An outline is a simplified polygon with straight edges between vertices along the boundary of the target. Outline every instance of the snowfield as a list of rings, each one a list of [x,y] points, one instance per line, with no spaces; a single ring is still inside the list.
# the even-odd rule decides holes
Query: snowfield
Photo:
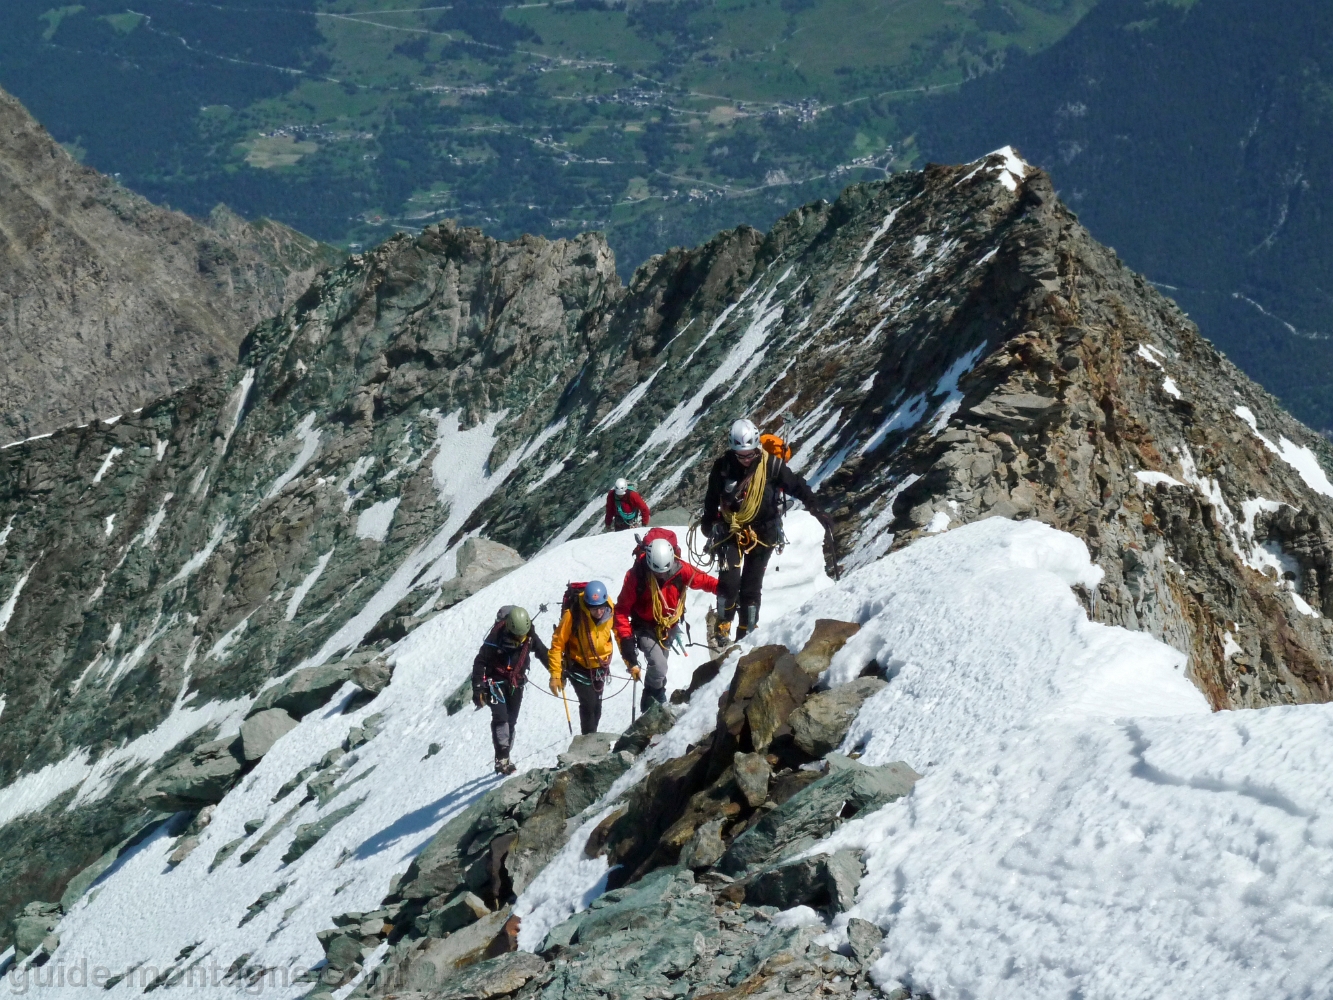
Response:
[[[902,983],[941,1000],[1314,997],[1333,996],[1333,810],[1333,706],[1213,713],[1186,675],[1186,656],[1148,636],[1090,622],[1077,593],[1093,591],[1101,576],[1080,540],[1043,524],[995,518],[932,535],[831,582],[822,572],[819,526],[806,514],[788,518],[790,545],[772,564],[757,643],[781,642],[798,649],[820,617],[857,621],[864,627],[833,660],[826,680],[845,683],[873,658],[892,680],[864,706],[842,749],[875,764],[903,758],[924,775],[910,796],[845,825],[812,851],[862,847],[868,870],[852,912],[837,916],[827,934],[838,942],[851,915],[875,921],[888,935],[875,973],[884,988]],[[600,577],[617,593],[633,543],[630,532],[567,541],[418,629],[397,647],[395,680],[377,699],[355,713],[339,714],[348,691],[286,735],[219,807],[194,854],[173,870],[165,863],[174,841],[163,831],[150,838],[76,904],[59,929],[62,944],[48,968],[166,966],[190,944],[223,970],[244,954],[251,966],[301,972],[323,957],[315,936],[336,913],[371,910],[443,822],[493,785],[487,712],[446,717],[441,703],[468,674],[473,652],[501,603],[556,604],[566,580]],[[278,788],[372,715],[383,713],[381,734],[348,756],[340,793],[322,808],[311,801],[246,865],[234,854],[210,874],[209,862],[254,819],[267,831],[294,807],[301,791],[273,804]],[[605,883],[605,860],[583,858],[581,832],[521,896],[522,947],[533,948],[549,927],[589,902]],[[551,766],[569,739],[562,705],[529,687],[514,751],[520,767]],[[694,700],[675,728],[616,783],[604,807],[651,766],[712,729],[717,695],[730,681],[734,659]],[[297,827],[359,800],[361,804],[299,860],[281,863]],[[629,691],[609,700],[603,727],[616,730],[629,722]],[[683,686],[705,653],[671,659],[671,687]],[[688,617],[698,641],[711,598],[694,592]],[[280,887],[282,894],[241,927],[249,906]],[[226,985],[190,995],[235,997],[244,987]],[[133,977],[110,990],[112,996],[141,992]],[[794,925],[819,919],[803,908],[783,920]],[[296,997],[308,987],[294,983],[275,992]],[[537,623],[548,635],[555,618],[549,611]]]
[[[262,979],[267,994],[297,997],[311,988],[291,979],[324,959],[315,934],[343,912],[372,910],[441,825],[495,785],[488,713],[471,709],[448,718],[442,703],[470,673],[472,658],[501,604],[524,603],[548,640],[566,581],[602,578],[615,597],[631,561],[634,532],[597,534],[551,548],[501,580],[421,626],[397,646],[394,680],[377,699],[353,713],[341,714],[352,686],[277,742],[252,772],[220,803],[196,850],[173,870],[166,862],[177,840],[162,828],[136,848],[75,904],[59,926],[61,945],[45,969],[32,971],[33,977],[72,968],[105,969],[113,976],[141,967],[106,995],[140,996],[142,968],[166,969],[183,949],[198,943],[190,962],[205,954],[198,973],[215,982],[243,954],[251,966],[279,970],[279,988]],[[823,573],[820,526],[799,512],[788,518],[789,545],[771,564],[764,614],[784,615],[833,582]],[[553,766],[570,739],[563,705],[546,691],[546,670],[534,660],[512,756],[520,769]],[[381,734],[348,755],[338,794],[321,809],[314,800],[287,816],[304,795],[301,788],[274,804],[271,800],[286,781],[339,745],[352,728],[381,713]],[[281,862],[297,829],[359,800],[361,805],[293,863]],[[629,725],[631,692],[626,681],[612,680],[602,726],[615,731]],[[668,685],[681,688],[707,656],[704,649],[690,649],[688,658],[673,654]],[[704,617],[715,598],[692,590],[686,618],[698,643],[705,640]],[[209,867],[222,846],[244,835],[246,822],[262,820],[260,830],[210,874]],[[237,997],[247,989],[242,983],[190,989],[191,996]],[[254,857],[242,865],[242,853],[285,818],[286,826]],[[53,985],[40,996],[87,996],[85,987]],[[282,894],[242,926],[251,905],[278,888]],[[659,757],[684,752],[675,732],[656,749]],[[700,731],[713,728],[713,712],[700,712]],[[234,733],[242,713],[229,706]],[[617,656],[612,674],[625,674]],[[685,528],[675,528],[683,546]],[[552,609],[537,616],[542,602]]]

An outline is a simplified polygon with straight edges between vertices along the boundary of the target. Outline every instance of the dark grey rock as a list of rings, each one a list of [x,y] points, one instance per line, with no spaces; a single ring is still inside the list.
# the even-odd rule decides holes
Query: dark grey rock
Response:
[[[822,758],[840,745],[865,700],[888,685],[884,680],[874,677],[863,677],[829,690],[812,694],[788,719],[795,743],[800,749],[812,758]]]
[[[800,904],[815,907],[829,907],[842,912],[852,905],[863,874],[861,862],[851,851],[841,851],[834,854],[820,854],[763,871],[746,880],[744,900],[752,905],[773,905],[783,910]]]
[[[278,708],[270,708],[247,718],[241,727],[240,737],[242,758],[248,763],[256,761],[266,755],[275,742],[298,725],[297,721],[285,710]]]
[[[148,805],[162,810],[195,809],[218,802],[239,778],[244,765],[239,737],[232,737],[200,745],[184,760],[170,768],[148,784],[139,796]]]
[[[675,721],[675,716],[668,705],[661,703],[653,703],[648,709],[641,713],[617,740],[613,747],[614,752],[626,751],[638,755],[646,749],[653,737],[664,733],[669,730]]]
[[[832,830],[841,819],[876,809],[909,793],[918,776],[905,763],[897,762],[876,767],[867,767],[853,762],[853,766],[833,772],[802,789],[736,838],[717,867],[729,874],[737,874],[752,866],[766,864],[781,857],[796,847],[824,836]]]
[[[316,822],[299,826],[289,848],[282,858],[283,864],[289,864],[299,858],[311,848],[339,822],[354,812],[365,799],[340,807]]]
[[[867,968],[881,957],[884,934],[875,924],[860,918],[854,917],[848,920],[846,929],[850,947],[855,958],[860,965]]]
[[[417,920],[422,932],[429,937],[443,937],[488,915],[491,909],[473,892],[465,891],[456,895],[440,908],[421,915]]]
[[[352,669],[343,663],[331,662],[322,665],[300,669],[280,683],[263,692],[249,711],[248,717],[253,717],[268,710],[279,709],[289,714],[297,720],[325,704],[351,677]]]

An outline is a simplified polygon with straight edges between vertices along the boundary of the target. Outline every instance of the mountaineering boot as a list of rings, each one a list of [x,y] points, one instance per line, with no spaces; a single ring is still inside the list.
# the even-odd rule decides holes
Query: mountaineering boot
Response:
[[[665,685],[661,687],[650,687],[645,684],[642,695],[639,707],[641,712],[647,711],[654,703],[665,703],[667,699]]]
[[[497,757],[495,763],[495,773],[502,775],[508,775],[512,774],[516,771],[516,767],[507,756],[502,757]]]
[[[743,638],[756,628],[759,609],[757,605],[748,605],[740,608],[738,625],[736,635],[737,640]]]

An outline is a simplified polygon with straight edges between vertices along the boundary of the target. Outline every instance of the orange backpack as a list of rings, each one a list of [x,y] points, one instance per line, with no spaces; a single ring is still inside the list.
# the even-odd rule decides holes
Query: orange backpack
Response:
[[[789,462],[792,455],[791,447],[780,437],[774,434],[762,434],[760,438],[761,448],[766,452],[780,458],[785,462]]]

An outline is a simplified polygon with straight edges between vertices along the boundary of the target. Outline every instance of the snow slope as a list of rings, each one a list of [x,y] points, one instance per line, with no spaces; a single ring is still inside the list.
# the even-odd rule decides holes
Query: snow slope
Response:
[[[861,620],[866,626],[833,661],[831,680],[848,680],[869,657],[889,666],[893,682],[863,708],[843,749],[861,748],[869,764],[904,758],[925,774],[910,797],[851,822],[814,850],[865,847],[868,872],[853,910],[835,921],[835,934],[852,915],[872,920],[888,933],[876,974],[886,988],[899,981],[938,999],[1068,997],[1096,1000],[1327,996],[1333,991],[1333,954],[1326,943],[1333,907],[1326,885],[1333,868],[1333,707],[1320,705],[1213,714],[1182,672],[1185,656],[1142,634],[1090,623],[1069,587],[1094,585],[1099,576],[1080,540],[1037,523],[990,519],[920,542],[853,575],[768,631],[761,639],[797,642],[820,615]]]
[[[134,966],[164,970],[185,947],[200,943],[190,958],[213,983],[243,954],[252,967],[276,968],[288,981],[323,958],[316,936],[337,914],[377,907],[389,885],[444,822],[495,784],[487,713],[468,710],[447,718],[442,702],[470,673],[471,659],[500,604],[524,603],[534,615],[543,601],[556,608],[567,579],[603,578],[615,595],[630,564],[633,533],[599,534],[552,548],[487,589],[424,624],[397,647],[394,681],[374,702],[352,713],[339,714],[345,696],[303,719],[219,805],[196,850],[173,870],[165,862],[176,840],[163,829],[149,838],[76,904],[60,925],[61,945],[46,968],[52,972],[87,965],[117,975]],[[255,843],[301,799],[300,789],[277,803],[270,801],[285,781],[341,743],[349,729],[382,712],[382,733],[343,759],[350,763],[337,787],[346,788],[321,809],[314,801],[298,809],[266,847],[243,865],[238,851],[211,873],[208,867],[222,846],[243,835],[246,821],[263,820],[245,846]],[[765,612],[779,616],[832,582],[822,573],[821,527],[805,513],[787,519],[791,545],[774,560],[765,597]],[[525,700],[513,757],[520,768],[551,766],[570,740],[562,704],[545,692],[545,670],[537,663]],[[304,855],[288,865],[281,860],[298,828],[360,799],[362,804]],[[604,716],[604,728],[619,730],[630,722],[630,691],[614,680]],[[688,657],[672,656],[670,686],[683,686],[707,653],[694,648]],[[694,591],[687,616],[698,642],[704,639],[704,615],[714,599]],[[145,980],[143,968],[110,990],[110,995],[138,995]],[[281,896],[241,927],[251,903],[284,885]],[[236,996],[245,984],[219,985],[191,995]],[[308,984],[292,983],[277,994],[295,997],[309,990]],[[553,609],[536,620],[547,636],[555,623]],[[66,986],[71,995],[84,995],[83,988]],[[682,752],[670,741],[661,752]],[[62,993],[58,984],[42,995]]]
[[[1101,579],[1081,540],[1041,524],[993,518],[931,536],[831,583],[819,569],[819,528],[801,513],[788,520],[793,543],[774,565],[757,642],[803,643],[821,616],[859,621],[864,627],[835,658],[826,679],[845,683],[871,658],[886,668],[892,683],[866,704],[843,745],[873,764],[904,758],[924,775],[911,796],[846,825],[814,850],[863,847],[868,868],[855,907],[830,927],[830,941],[841,940],[849,916],[871,919],[888,933],[876,974],[884,987],[901,982],[941,1000],[1074,997],[1086,999],[1329,996],[1333,980],[1326,930],[1332,917],[1333,825],[1326,819],[1333,777],[1333,707],[1315,706],[1213,714],[1185,673],[1185,656],[1142,633],[1090,623],[1076,593]],[[322,957],[314,935],[337,913],[372,909],[441,823],[494,784],[486,714],[468,711],[446,719],[439,703],[467,675],[472,651],[499,603],[555,603],[566,579],[601,576],[617,589],[633,539],[623,532],[568,541],[418,629],[397,648],[395,681],[374,703],[343,716],[338,702],[302,721],[220,805],[197,850],[173,871],[164,863],[174,841],[163,832],[149,839],[65,917],[54,966],[163,967],[195,941],[204,966],[224,970],[237,958],[294,975]],[[247,865],[234,855],[210,875],[209,861],[254,818],[267,830],[300,795],[272,805],[277,788],[372,713],[384,713],[383,733],[350,755],[340,794],[321,809],[312,801]],[[525,948],[601,891],[606,862],[583,858],[580,832],[519,899]],[[560,703],[530,687],[515,751],[521,766],[549,766],[569,739]],[[680,752],[712,727],[717,692],[730,681],[730,665],[694,699],[682,720],[608,793],[607,804],[657,760]],[[280,862],[297,827],[363,798],[360,807],[294,863]],[[607,705],[608,729],[629,721],[628,693],[620,692]],[[241,927],[249,905],[284,885],[282,896]],[[679,687],[700,658],[673,660],[671,684]],[[697,595],[688,615],[697,636],[710,601]],[[222,985],[200,995],[233,996],[243,987]]]

